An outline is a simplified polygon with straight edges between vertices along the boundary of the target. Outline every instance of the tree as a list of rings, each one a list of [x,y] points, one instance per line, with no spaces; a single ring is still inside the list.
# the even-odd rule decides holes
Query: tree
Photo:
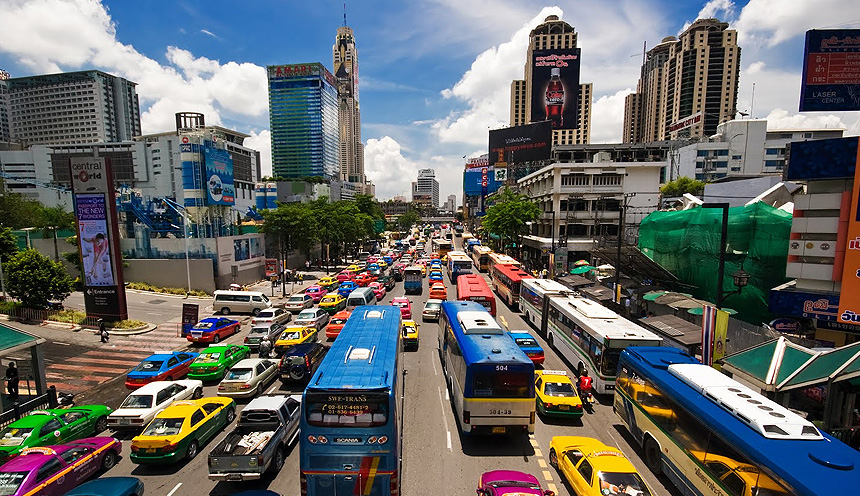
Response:
[[[12,233],[12,229],[0,226],[0,260],[5,261],[9,260],[12,257],[18,252],[17,237]]]
[[[55,261],[60,261],[58,246],[57,231],[65,229],[71,229],[74,225],[74,214],[66,210],[64,206],[61,205],[53,207],[45,207],[41,209],[40,214],[39,226],[45,236],[53,236],[55,255]]]
[[[361,213],[365,214],[376,220],[384,219],[385,216],[383,211],[379,204],[375,201],[371,195],[356,195],[354,199],[355,204]]]
[[[277,209],[262,210],[263,222],[260,231],[269,235],[274,239],[281,260],[284,260],[285,268],[289,268],[288,261],[289,253],[296,249],[308,249],[316,238],[317,223],[314,213],[307,205],[299,203],[279,203]],[[283,288],[285,291],[285,280]]]
[[[402,231],[408,231],[412,225],[418,224],[421,220],[421,216],[414,210],[409,209],[405,214],[398,217],[397,222],[398,227]]]
[[[695,195],[700,195],[704,190],[705,182],[682,176],[675,180],[667,183],[659,189],[663,198],[678,197],[682,196],[687,193]]]
[[[536,220],[541,212],[540,208],[532,201],[524,195],[514,193],[506,187],[497,194],[494,204],[486,209],[486,213],[482,220],[482,226],[486,232],[500,235],[501,246],[504,247],[506,238],[513,244],[525,230],[526,223]]]
[[[18,299],[25,307],[42,309],[47,308],[50,301],[55,300],[61,301],[68,297],[73,290],[73,281],[61,263],[53,261],[31,248],[18,253],[4,264],[4,272],[6,276],[6,289],[13,297]]]
[[[6,226],[12,229],[19,229],[27,227],[31,227],[39,225],[40,217],[40,213],[42,206],[40,202],[27,198],[22,195],[15,193],[11,193],[5,189],[5,186],[0,179],[0,190],[2,190],[2,194],[0,194],[0,225]]]

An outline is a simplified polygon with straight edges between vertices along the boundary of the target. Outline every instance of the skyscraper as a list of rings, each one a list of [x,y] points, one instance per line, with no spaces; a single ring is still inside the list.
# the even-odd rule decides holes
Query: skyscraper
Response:
[[[364,168],[364,149],[361,140],[361,127],[359,97],[358,60],[353,30],[345,25],[337,29],[336,39],[333,48],[333,61],[334,75],[337,81],[338,95],[338,118],[340,134],[339,152],[340,162],[340,179],[345,182],[356,183],[364,190],[365,179]]]
[[[413,202],[420,203],[437,209],[439,205],[439,184],[435,177],[435,171],[432,169],[419,169],[418,174],[417,181],[412,183],[412,198]]]
[[[316,177],[335,179],[340,178],[339,152],[338,101],[337,80],[320,62],[288,65],[267,66],[269,97],[269,110],[272,139],[273,176],[287,178]]]
[[[129,141],[141,134],[140,114],[136,83],[99,71],[85,71],[34,76],[7,79],[0,93],[5,93],[5,98],[0,96],[0,105],[6,106],[0,113],[0,121],[4,113],[9,122],[0,124],[4,135],[8,124],[8,138],[25,146],[36,145],[67,144]]]
[[[515,126],[543,120],[543,116],[533,115],[532,109],[534,104],[535,85],[534,62],[537,54],[553,57],[563,54],[575,54],[578,59],[577,34],[572,26],[554,15],[549,15],[544,22],[533,29],[529,36],[529,45],[524,73],[524,80],[512,80],[510,104],[510,125]],[[575,91],[578,103],[574,120],[553,131],[553,145],[589,144],[590,138],[592,83],[581,83],[575,88],[570,88],[566,91]],[[575,60],[577,75],[578,80],[579,61]]]
[[[686,137],[710,136],[716,132],[718,124],[733,119],[736,113],[737,93],[741,49],[737,45],[737,32],[728,28],[727,23],[711,18],[697,20],[676,39],[670,36],[647,52],[637,87],[637,92],[626,97],[622,141],[639,143]]]

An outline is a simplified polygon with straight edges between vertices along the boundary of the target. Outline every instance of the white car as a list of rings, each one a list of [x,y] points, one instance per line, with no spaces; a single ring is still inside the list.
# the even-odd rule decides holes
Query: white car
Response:
[[[312,296],[302,293],[289,296],[282,307],[287,311],[297,313],[305,309],[312,308],[314,304]]]
[[[294,322],[295,325],[314,327],[318,330],[323,329],[328,323],[331,317],[325,309],[316,308],[314,309],[309,309],[303,310],[299,313]]]
[[[278,375],[279,369],[277,360],[254,358],[241,360],[229,370],[218,387],[217,395],[238,398],[254,397],[262,393],[265,389]]]
[[[203,383],[199,380],[179,380],[175,381],[157,381],[146,384],[133,392],[125,399],[121,405],[107,417],[108,427],[116,430],[125,429],[140,429],[146,426],[155,416],[159,412],[176,400],[191,399],[197,399],[203,396]]]
[[[292,314],[288,311],[282,308],[272,308],[270,309],[261,310],[257,315],[252,317],[251,321],[251,325],[271,323],[278,323],[287,324],[292,318]]]

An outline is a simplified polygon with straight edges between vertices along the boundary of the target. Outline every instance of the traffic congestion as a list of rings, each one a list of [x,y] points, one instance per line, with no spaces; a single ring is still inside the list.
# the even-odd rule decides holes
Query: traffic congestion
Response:
[[[319,277],[278,301],[255,291],[218,291],[207,316],[185,333],[187,348],[151,354],[125,375],[126,397],[110,399],[111,405],[78,405],[34,411],[0,430],[0,495],[94,495],[193,494],[247,494],[380,495],[448,493],[489,495],[614,495],[709,494],[754,495],[823,494],[822,488],[852,487],[860,478],[858,453],[822,434],[812,423],[674,348],[661,347],[661,338],[553,280],[526,271],[515,258],[493,252],[459,225],[420,225],[374,254],[365,252],[337,273]],[[809,457],[791,456],[801,450]]]

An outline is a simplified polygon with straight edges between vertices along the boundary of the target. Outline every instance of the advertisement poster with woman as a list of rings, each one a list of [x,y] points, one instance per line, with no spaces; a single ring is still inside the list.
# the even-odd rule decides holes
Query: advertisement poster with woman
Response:
[[[79,194],[76,198],[76,203],[78,215],[79,230],[81,238],[82,262],[86,286],[112,286],[116,284],[113,275],[108,240],[107,215],[104,195],[100,194],[91,195],[87,194]]]

